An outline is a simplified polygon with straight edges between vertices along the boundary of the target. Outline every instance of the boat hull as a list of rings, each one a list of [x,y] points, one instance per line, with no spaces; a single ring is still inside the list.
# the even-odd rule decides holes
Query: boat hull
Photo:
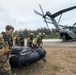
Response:
[[[12,55],[10,59],[10,63],[12,67],[24,67],[29,65],[40,60],[41,59],[45,57],[46,53],[45,49],[41,48],[42,47],[36,48],[22,47],[15,46],[11,49],[12,51]]]

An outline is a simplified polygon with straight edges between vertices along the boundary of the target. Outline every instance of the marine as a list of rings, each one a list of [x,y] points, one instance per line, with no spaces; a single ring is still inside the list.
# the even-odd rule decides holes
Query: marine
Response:
[[[20,38],[19,33],[17,33],[15,39],[15,44],[13,45],[17,46],[21,46],[20,42]]]
[[[42,39],[44,38],[46,34],[44,33],[39,33],[39,35],[37,35],[37,36],[34,40],[34,47],[42,47],[43,45]]]
[[[18,46],[24,46],[24,37],[22,33],[17,33],[15,39],[15,45]]]
[[[12,36],[11,36],[14,30],[14,27],[10,25],[7,25],[5,28],[5,32],[2,32],[0,35],[0,75],[12,75],[11,68],[9,61],[11,54],[11,48],[13,45],[13,43]]]
[[[39,33],[39,35],[37,35],[37,36],[34,40],[34,48],[38,48],[38,47],[42,48],[43,47],[43,43],[42,39],[47,35],[43,32],[44,33]],[[45,64],[47,62],[45,58],[42,58],[42,59],[44,62]],[[40,56],[42,52],[40,50],[39,52]]]
[[[19,38],[20,36],[20,45],[23,46],[24,46],[24,38],[23,33],[20,33]]]
[[[33,47],[33,38],[34,34],[32,33],[30,33],[29,37],[27,39],[27,47]]]

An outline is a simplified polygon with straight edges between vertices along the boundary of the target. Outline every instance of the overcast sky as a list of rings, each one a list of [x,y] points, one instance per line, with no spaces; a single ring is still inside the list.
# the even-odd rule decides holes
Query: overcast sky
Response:
[[[43,18],[40,16],[34,13],[34,9],[40,12],[41,14],[41,11],[39,7],[39,3],[41,5],[44,11],[45,14],[46,11],[50,11],[52,14],[58,11],[69,7],[76,6],[76,0],[0,0],[0,32],[3,31],[4,31],[5,26],[8,24],[13,25],[15,28],[15,30],[24,29],[35,29],[43,27],[47,27],[45,23],[44,22]],[[76,9],[74,10],[73,10],[63,14],[61,19],[60,24],[69,25],[73,25],[76,21]],[[53,28],[55,27],[51,24],[49,24],[50,29]],[[56,20],[58,21],[59,16],[58,18],[57,16]]]

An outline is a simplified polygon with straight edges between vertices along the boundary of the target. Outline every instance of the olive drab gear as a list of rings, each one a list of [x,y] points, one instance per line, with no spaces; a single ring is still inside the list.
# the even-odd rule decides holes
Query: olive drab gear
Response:
[[[41,46],[41,43],[43,45],[42,39],[40,35],[38,35],[34,40],[34,46],[37,47]]]
[[[42,43],[43,36],[44,38],[46,34],[44,33],[39,33],[39,36],[38,34],[34,41],[34,47],[38,47],[41,46],[42,48],[43,44],[43,41]]]

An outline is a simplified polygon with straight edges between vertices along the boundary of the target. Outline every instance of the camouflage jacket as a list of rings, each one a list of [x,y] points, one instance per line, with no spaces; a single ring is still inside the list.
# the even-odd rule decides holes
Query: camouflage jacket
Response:
[[[0,34],[0,55],[6,54],[6,53],[10,52],[9,45],[10,47],[7,37],[6,38],[2,37],[5,35]]]
[[[34,45],[38,47],[39,46],[41,45],[39,44],[43,44],[41,36],[38,35],[34,40]]]

